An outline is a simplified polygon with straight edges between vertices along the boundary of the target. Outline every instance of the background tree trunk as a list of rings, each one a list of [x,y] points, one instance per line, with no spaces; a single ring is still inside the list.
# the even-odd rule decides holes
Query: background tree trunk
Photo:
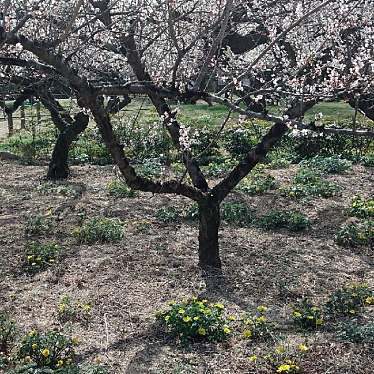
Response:
[[[199,218],[200,222],[199,227],[199,264],[201,268],[206,270],[213,269],[221,269],[221,261],[219,255],[218,233],[220,224],[220,203],[214,199],[210,198],[199,202],[199,212],[200,216]]]
[[[53,151],[52,156],[47,175],[47,179],[56,180],[66,179],[69,174],[68,159],[68,155],[70,147],[72,143],[77,137],[80,134],[87,128],[89,121],[89,117],[82,113],[78,113],[75,118],[74,122],[61,131],[58,137]]]

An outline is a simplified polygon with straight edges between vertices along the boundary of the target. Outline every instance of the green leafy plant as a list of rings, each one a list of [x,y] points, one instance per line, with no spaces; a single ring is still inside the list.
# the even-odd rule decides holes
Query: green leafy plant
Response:
[[[206,300],[201,300],[197,298],[192,298],[178,303],[173,302],[169,303],[170,308],[163,312],[159,313],[157,317],[161,324],[166,327],[168,332],[179,338],[183,344],[197,340],[220,341],[226,340],[231,335],[231,330],[224,315],[225,306],[220,303],[210,303]]]
[[[164,223],[172,223],[179,222],[181,218],[181,212],[177,209],[173,207],[163,207],[156,212],[156,218],[160,221]]]
[[[73,236],[77,238],[80,243],[91,244],[99,242],[103,243],[108,242],[113,242],[120,241],[124,237],[123,226],[120,220],[116,219],[96,217],[86,221],[80,228],[76,228],[73,232]]]
[[[33,274],[44,270],[58,261],[62,251],[62,248],[58,245],[54,243],[49,243],[43,244],[36,242],[26,243],[24,266],[26,271]]]
[[[58,316],[59,320],[63,322],[72,321],[87,321],[91,317],[92,307],[90,303],[85,302],[75,301],[68,295],[63,295],[58,304],[57,308]]]
[[[14,321],[9,318],[9,316],[2,312],[0,312],[0,369],[4,368],[9,365],[10,359],[10,354],[14,344],[16,335],[16,325]]]
[[[346,322],[348,323],[341,324],[338,333],[338,338],[342,340],[351,342],[356,343],[374,343],[374,323],[372,322],[365,325],[360,325],[356,322]]]
[[[347,286],[337,290],[331,295],[325,306],[326,313],[334,317],[341,316],[353,316],[357,314],[361,311],[364,306],[374,304],[374,291],[369,289],[369,287],[365,284],[358,283]]]
[[[255,173],[249,177],[244,178],[240,183],[236,189],[240,191],[250,195],[262,194],[276,187],[276,183],[275,178],[269,175],[263,175],[259,173]]]
[[[20,366],[13,370],[5,372],[8,374],[109,374],[108,370],[105,367],[97,365],[85,365],[79,366],[75,364],[67,366],[54,369],[47,367],[40,368],[35,364],[24,365]]]
[[[55,193],[63,196],[70,197],[74,198],[79,196],[80,193],[78,189],[73,186],[63,182],[45,182],[41,184],[35,189],[40,193],[45,194]]]
[[[272,335],[274,328],[274,323],[270,322],[267,317],[266,313],[268,309],[266,306],[261,305],[257,307],[256,312],[247,312],[243,317],[244,330],[243,331],[243,337],[246,339],[261,340],[265,340],[272,337]]]
[[[109,195],[116,198],[133,198],[137,196],[138,195],[136,191],[130,188],[124,183],[118,180],[113,180],[108,183],[107,188]]]
[[[228,223],[233,224],[240,226],[248,226],[253,223],[255,218],[253,210],[249,208],[246,204],[237,202],[228,202],[223,204],[222,205],[221,210],[221,214],[222,220]]]
[[[25,228],[25,235],[30,237],[31,236],[39,236],[49,233],[53,226],[51,219],[49,217],[41,215],[35,215],[37,216],[32,216],[27,220]]]
[[[298,172],[294,178],[292,185],[289,186],[283,189],[283,193],[288,196],[294,198],[320,197],[327,198],[334,196],[340,191],[340,187],[335,183],[322,179],[321,175],[314,170],[302,168]]]
[[[56,331],[40,332],[32,329],[21,341],[18,356],[22,360],[26,363],[34,364],[39,368],[47,368],[56,369],[72,365],[75,355],[74,346],[78,344],[76,338],[70,338]]]
[[[309,226],[310,222],[308,218],[300,212],[296,211],[282,211],[274,210],[261,217],[258,222],[258,224],[260,227],[268,230],[282,228],[286,228],[292,231],[299,231],[303,230]]]
[[[301,166],[306,166],[310,168],[316,169],[324,173],[335,174],[339,174],[343,173],[348,170],[352,167],[352,162],[345,159],[343,159],[335,155],[330,157],[316,156],[314,158],[301,162]]]
[[[356,247],[354,246],[372,245],[374,241],[374,221],[369,220],[363,222],[355,223],[351,223],[344,226],[337,232],[335,239],[338,244],[344,246],[349,246]]]
[[[293,306],[292,317],[295,324],[299,327],[303,329],[315,329],[323,325],[323,318],[321,309],[317,306],[313,304],[307,299],[303,299]]]
[[[183,210],[183,218],[187,220],[188,221],[197,221],[199,218],[199,209],[198,204],[193,204]]]
[[[363,199],[365,198],[359,196],[355,196],[352,201],[351,204],[350,208],[348,210],[348,214],[355,217],[362,218],[369,218],[374,217],[374,199]]]

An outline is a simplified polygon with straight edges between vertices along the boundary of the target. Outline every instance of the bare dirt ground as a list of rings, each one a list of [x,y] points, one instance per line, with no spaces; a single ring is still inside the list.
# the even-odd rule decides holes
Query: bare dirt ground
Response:
[[[223,276],[217,279],[204,277],[197,268],[197,226],[188,223],[162,224],[155,217],[156,209],[170,205],[185,206],[190,203],[184,198],[141,194],[139,198],[115,200],[107,195],[106,185],[113,177],[112,167],[72,167],[72,176],[66,184],[80,191],[77,197],[65,197],[58,193],[42,193],[37,190],[46,171],[43,167],[24,166],[0,161],[0,308],[9,312],[24,332],[32,328],[47,329],[63,327],[58,322],[56,307],[62,295],[69,294],[74,298],[93,302],[92,317],[87,324],[74,323],[64,326],[65,330],[80,338],[79,356],[82,361],[101,362],[108,365],[110,373],[118,374],[237,373],[268,373],[264,369],[249,362],[248,356],[260,348],[235,335],[225,344],[198,344],[189,349],[180,347],[156,326],[155,311],[165,308],[168,301],[196,295],[224,303],[231,313],[239,315],[249,308],[259,304],[269,305],[271,316],[277,319],[289,340],[302,341],[307,337],[310,347],[301,364],[305,373],[357,374],[372,373],[374,365],[374,346],[345,343],[338,340],[335,333],[326,329],[316,333],[304,335],[295,331],[290,324],[290,304],[299,297],[308,295],[316,302],[321,302],[335,289],[354,281],[365,282],[374,287],[373,248],[352,249],[339,247],[333,240],[334,233],[347,219],[343,212],[355,194],[370,195],[373,187],[373,170],[357,166],[345,175],[331,177],[343,187],[342,195],[331,199],[316,199],[306,203],[295,202],[281,196],[276,190],[257,197],[245,197],[234,193],[229,199],[244,200],[262,214],[270,208],[293,208],[302,210],[312,221],[312,227],[304,233],[291,233],[287,231],[266,232],[255,228],[237,228],[223,224],[220,237],[223,266]],[[24,229],[27,218],[52,211],[56,226],[45,239],[63,244],[64,256],[58,265],[32,277],[21,272],[25,241]],[[72,229],[79,224],[82,213],[89,217],[99,216],[118,217],[124,222],[125,238],[117,244],[93,245],[78,245],[71,235]],[[291,178],[296,169],[271,171],[280,183],[284,183]],[[142,232],[138,229],[140,221],[149,220],[149,230]],[[363,318],[373,319],[373,310],[368,310]]]

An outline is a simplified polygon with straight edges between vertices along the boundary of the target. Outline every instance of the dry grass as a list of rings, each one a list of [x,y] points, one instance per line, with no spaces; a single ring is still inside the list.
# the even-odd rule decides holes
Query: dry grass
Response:
[[[333,289],[354,281],[365,281],[374,286],[373,253],[369,247],[354,250],[337,246],[333,240],[333,235],[341,224],[347,220],[342,211],[347,207],[352,196],[358,193],[368,196],[372,187],[372,169],[357,167],[345,175],[332,178],[343,187],[342,195],[331,199],[317,199],[306,203],[294,202],[273,191],[259,197],[245,197],[234,193],[229,199],[243,200],[263,214],[270,208],[294,208],[302,210],[312,221],[312,228],[304,233],[266,232],[253,228],[244,229],[223,225],[220,235],[223,266],[223,277],[208,278],[201,275],[197,266],[197,228],[192,224],[161,224],[154,216],[156,209],[168,205],[184,206],[190,203],[185,198],[145,195],[132,199],[114,200],[107,195],[106,185],[113,177],[111,167],[75,167],[67,184],[81,192],[76,198],[66,197],[58,193],[44,194],[36,190],[46,170],[40,167],[26,167],[11,163],[0,163],[0,290],[0,305],[16,319],[21,329],[26,331],[34,327],[43,329],[58,327],[56,306],[63,293],[94,304],[92,320],[86,326],[75,322],[70,328],[72,333],[80,337],[82,343],[79,349],[80,358],[89,362],[101,361],[110,367],[110,373],[127,374],[147,373],[160,374],[207,373],[268,373],[248,362],[248,356],[259,348],[242,340],[240,336],[235,336],[226,344],[200,344],[187,350],[176,345],[174,340],[167,338],[155,325],[155,311],[164,308],[168,300],[182,298],[193,294],[224,302],[230,312],[240,314],[249,308],[261,303],[270,306],[270,313],[282,323],[282,330],[292,342],[305,339],[286,322],[289,317],[289,304],[301,296],[307,295],[317,302],[323,300]],[[372,372],[374,362],[373,347],[339,342],[330,330],[308,336],[310,348],[303,361],[304,373],[363,374]],[[66,253],[58,266],[31,277],[19,271],[25,241],[24,226],[29,216],[51,212],[58,229],[49,234],[50,239],[62,243]],[[89,217],[98,216],[119,217],[125,224],[125,238],[120,243],[88,246],[78,245],[70,235],[72,229],[79,224],[82,213]],[[289,171],[272,171],[273,175],[284,184],[290,180],[295,171],[292,167]],[[149,229],[145,232],[137,231],[137,221],[149,219]]]

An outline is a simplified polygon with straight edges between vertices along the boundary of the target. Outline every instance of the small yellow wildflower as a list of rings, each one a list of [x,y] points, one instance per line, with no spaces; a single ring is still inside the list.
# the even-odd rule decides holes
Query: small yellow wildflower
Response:
[[[30,255],[28,256],[27,257],[28,261],[31,261],[32,260],[34,256]]]
[[[197,321],[201,318],[199,316],[195,316],[193,319],[195,321]]]
[[[228,320],[232,321],[236,321],[236,317],[232,315],[230,315],[229,317],[228,315]]]
[[[286,350],[284,346],[282,345],[280,345],[275,348],[275,352],[278,354],[281,354],[285,352]]]
[[[206,329],[202,327],[199,327],[199,329],[197,331],[199,335],[205,336],[206,334]]]
[[[35,350],[39,347],[38,346],[35,342],[33,345],[32,343],[32,349]]]
[[[352,314],[356,314],[356,311],[352,309],[348,311],[350,312],[348,313]]]
[[[259,323],[265,323],[266,321],[266,317],[265,316],[261,316],[257,318],[256,317],[256,321]]]
[[[78,337],[73,337],[72,340],[72,344],[75,345],[79,345],[80,342]]]
[[[164,318],[164,319],[167,323],[170,319],[170,315],[166,315]]]
[[[250,338],[252,335],[252,331],[247,329],[243,331],[243,334],[244,338]]]
[[[176,304],[177,303],[173,300],[172,300],[170,301],[169,301],[168,305],[171,306]]]
[[[256,362],[257,358],[257,356],[255,355],[253,355],[249,357],[249,361],[252,362]]]
[[[317,307],[315,306],[310,309],[314,312],[320,311],[318,310],[321,310]]]
[[[31,337],[36,336],[37,333],[36,330],[31,330],[28,335]]]
[[[46,348],[42,350],[41,353],[44,357],[48,357],[50,354],[50,352],[48,348]]]
[[[366,304],[371,305],[374,303],[374,297],[372,296],[370,296],[366,298],[365,301]]]
[[[224,304],[220,303],[216,303],[214,306],[219,309],[224,309]]]
[[[298,345],[298,347],[299,351],[304,352],[308,351],[309,349],[306,345],[301,343],[301,344]]]
[[[64,363],[64,361],[63,360],[59,360],[57,363],[57,367],[62,367]]]
[[[321,318],[316,320],[316,325],[318,325],[318,326],[323,324],[323,320]]]
[[[291,365],[287,364],[283,364],[281,365],[277,368],[277,372],[280,373],[288,373],[291,369]]]
[[[267,311],[268,309],[267,307],[263,305],[259,305],[257,308],[257,310],[259,313],[263,313]]]
[[[191,321],[193,319],[189,316],[184,316],[183,319],[183,321],[187,323]]]
[[[293,317],[298,318],[300,318],[302,315],[300,312],[296,311],[293,312]]]
[[[184,314],[185,312],[186,311],[182,308],[178,310],[179,315],[180,314]]]
[[[245,325],[252,325],[253,323],[253,321],[252,320],[248,318],[249,319],[246,319],[243,321]]]
[[[307,318],[309,320],[313,320],[314,318],[314,316],[308,315]]]
[[[223,331],[225,334],[230,334],[231,333],[231,329],[227,326],[224,326]]]

